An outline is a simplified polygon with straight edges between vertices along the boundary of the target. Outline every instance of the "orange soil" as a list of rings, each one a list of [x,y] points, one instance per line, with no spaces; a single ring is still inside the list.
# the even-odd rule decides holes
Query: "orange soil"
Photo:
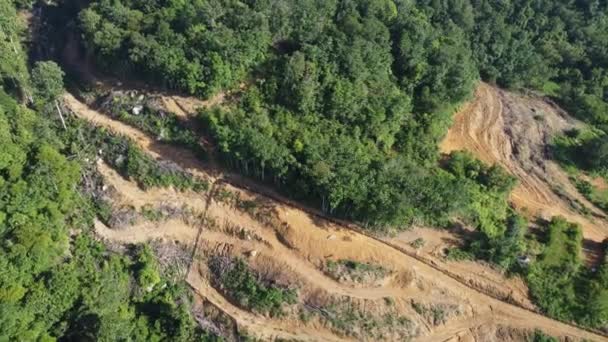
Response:
[[[487,84],[481,84],[475,94],[475,98],[454,116],[454,123],[440,146],[441,151],[445,153],[460,150],[470,151],[479,159],[490,164],[499,164],[516,177],[520,182],[511,195],[511,201],[515,206],[532,215],[547,218],[561,215],[570,221],[580,224],[583,230],[584,238],[598,244],[608,237],[608,226],[601,211],[579,194],[569,180],[567,174],[554,162],[543,157],[544,151],[552,136],[578,124],[571,119],[565,118],[563,113],[542,100],[510,94]],[[580,202],[593,211],[595,217],[588,218],[575,211],[563,197],[558,195],[554,190],[556,186],[561,187],[568,199]],[[533,119],[533,114],[542,115],[541,119]],[[519,125],[515,128],[512,121]]]
[[[552,335],[599,340],[606,340],[603,336],[586,331],[548,318],[536,313],[496,299],[432,265],[410,255],[390,244],[309,214],[299,209],[232,186],[226,186],[231,191],[238,192],[245,198],[256,198],[272,207],[278,218],[287,224],[283,231],[275,231],[276,236],[287,242],[289,248],[284,249],[272,239],[273,253],[289,262],[299,262],[295,268],[305,267],[312,275],[304,276],[312,285],[335,286],[335,291],[347,291],[347,295],[356,295],[355,289],[339,289],[334,282],[315,278],[320,272],[311,270],[311,266],[316,260],[328,258],[342,258],[375,262],[404,274],[405,281],[391,283],[404,297],[414,296],[432,301],[442,298],[457,298],[468,310],[473,317],[486,317],[493,322],[504,322],[515,328],[532,329],[539,328]],[[205,166],[190,153],[178,148],[159,144],[152,138],[132,127],[106,117],[84,105],[68,94],[64,99],[69,108],[78,116],[96,125],[105,127],[116,133],[128,136],[153,157],[170,159],[194,175],[208,179],[216,178],[205,171]],[[329,338],[324,331],[317,329],[311,331],[299,326],[294,327],[289,324],[269,325],[265,319],[256,315],[251,316],[235,308],[201,278],[198,271],[190,271],[188,279],[189,283],[201,295],[242,324],[248,325],[262,338],[276,335],[278,330],[286,329],[285,336],[307,339],[325,340]],[[454,336],[472,327],[468,319],[449,331],[448,335]],[[371,295],[375,291],[386,291],[388,287],[377,289],[365,289],[365,295]],[[230,208],[223,208],[225,215],[240,215]],[[250,223],[257,234],[264,234],[262,229]],[[437,331],[426,331],[427,335],[442,332],[440,327]],[[222,211],[213,209],[213,215],[219,215]],[[271,240],[267,233],[265,239]],[[192,235],[185,235],[190,240]]]

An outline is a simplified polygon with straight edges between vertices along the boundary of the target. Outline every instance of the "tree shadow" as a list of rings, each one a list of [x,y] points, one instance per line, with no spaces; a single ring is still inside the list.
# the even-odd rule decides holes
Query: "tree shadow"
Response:
[[[586,258],[586,264],[589,268],[594,269],[600,266],[603,262],[606,256],[606,240],[602,242],[599,242],[587,239],[583,239],[582,248],[583,253]]]
[[[87,308],[83,306],[82,300],[79,301],[66,315],[70,317],[62,320],[69,322],[65,332],[58,340],[62,342],[90,342],[97,341],[97,336],[101,327],[101,321],[99,316],[95,313],[87,312]]]

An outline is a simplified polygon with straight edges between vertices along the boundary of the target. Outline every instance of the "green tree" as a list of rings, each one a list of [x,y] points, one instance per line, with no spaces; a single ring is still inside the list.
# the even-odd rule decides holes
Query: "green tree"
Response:
[[[65,75],[61,68],[53,61],[47,61],[43,62],[37,62],[32,70],[32,84],[36,90],[35,94],[37,98],[43,101],[48,102],[54,101],[63,91],[64,84],[63,79]]]

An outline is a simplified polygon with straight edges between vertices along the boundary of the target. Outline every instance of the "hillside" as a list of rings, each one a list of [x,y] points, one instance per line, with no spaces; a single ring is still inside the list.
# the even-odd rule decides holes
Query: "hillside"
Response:
[[[439,147],[445,153],[461,150],[471,151],[477,158],[487,163],[500,165],[517,177],[519,183],[510,195],[510,200],[517,208],[531,217],[540,217],[548,220],[554,216],[562,216],[581,225],[588,255],[602,258],[603,254],[602,243],[608,236],[606,213],[587,200],[571,182],[566,172],[551,158],[550,149],[554,138],[570,130],[583,127],[582,123],[572,118],[564,111],[552,103],[536,97],[516,95],[483,83],[476,91],[474,99],[463,107],[454,117],[454,123]],[[589,213],[584,213],[583,208],[588,208]]]
[[[513,334],[510,339],[517,341],[527,332],[538,328],[552,335],[601,339],[602,337],[585,332],[496,299],[480,288],[461,281],[457,274],[451,274],[419,260],[400,248],[352,230],[321,219],[310,213],[252,192],[222,183],[222,179],[207,173],[205,164],[196,162],[183,150],[159,146],[146,134],[94,111],[68,95],[65,99],[75,115],[114,132],[132,138],[138,145],[155,158],[166,158],[195,176],[210,180],[223,190],[238,193],[237,197],[246,200],[250,199],[264,206],[249,213],[213,197],[206,199],[198,194],[179,193],[169,189],[142,191],[138,186],[127,181],[102,162],[97,166],[112,194],[113,205],[131,207],[137,210],[147,205],[153,207],[167,205],[177,208],[187,207],[195,218],[200,213],[206,222],[217,222],[212,224],[189,223],[190,218],[180,218],[109,228],[100,222],[96,223],[96,231],[99,236],[112,242],[135,243],[150,241],[161,244],[185,246],[205,255],[204,260],[218,254],[238,257],[256,252],[249,262],[279,282],[298,286],[301,299],[304,303],[313,301],[317,307],[337,299],[364,305],[370,320],[375,311],[386,312],[386,298],[391,298],[399,313],[410,313],[417,317],[404,333],[430,340],[443,336],[462,336],[481,331],[484,339],[493,334],[502,341],[502,334]],[[194,261],[185,278],[201,297],[233,318],[240,327],[261,338],[294,338],[306,340],[323,340],[347,338],[334,335],[324,327],[323,319],[318,322],[294,322],[287,316],[287,320],[268,320],[245,312],[231,304],[208,283],[213,276],[205,266]],[[353,287],[335,281],[319,271],[327,261],[340,259],[381,265],[394,273],[379,285],[368,287]],[[428,307],[439,306],[452,307],[459,313],[436,326],[411,308],[412,301]],[[396,328],[380,327],[376,333],[400,333]],[[355,329],[351,337],[367,339],[372,336],[358,334]],[[382,335],[391,340],[399,335]],[[442,294],[440,303],[435,298],[438,293]]]
[[[0,314],[0,341],[514,341],[608,341],[608,48],[608,3],[592,0],[490,0],[222,0],[172,1],[150,0],[0,0]]]

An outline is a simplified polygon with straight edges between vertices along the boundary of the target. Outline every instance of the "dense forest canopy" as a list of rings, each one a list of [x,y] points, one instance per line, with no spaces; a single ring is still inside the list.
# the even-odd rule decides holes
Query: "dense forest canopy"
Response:
[[[462,0],[428,1],[383,0],[279,1],[203,1],[175,2],[126,0],[117,1],[97,0],[79,14],[85,44],[107,71],[136,75],[165,86],[205,97],[229,89],[244,88],[233,104],[202,113],[201,118],[228,164],[240,171],[277,185],[295,197],[318,203],[324,210],[374,225],[406,225],[417,219],[425,220],[452,214],[464,205],[451,201],[461,192],[454,180],[437,170],[437,143],[447,128],[452,110],[471,95],[478,78],[507,87],[537,89],[555,97],[577,116],[603,129],[608,117],[606,63],[606,5],[597,1],[539,1],[519,0],[495,2]]]
[[[114,70],[130,72],[194,94],[205,95],[245,84],[242,96],[231,108],[204,113],[201,117],[228,163],[246,173],[274,183],[289,190],[295,197],[318,202],[325,210],[375,224],[403,225],[412,222],[417,208],[425,218],[446,217],[457,208],[447,201],[434,207],[416,208],[416,202],[437,202],[433,197],[452,197],[449,191],[458,191],[456,181],[427,169],[437,161],[436,145],[449,121],[450,108],[470,94],[477,76],[465,34],[456,24],[434,25],[412,4],[387,1],[198,1],[183,3],[98,1],[80,13],[86,44],[99,55],[101,64]]]
[[[34,64],[30,73],[24,48],[21,43],[25,29],[11,1],[0,1],[0,147],[0,279],[0,340],[54,341],[58,339],[80,341],[116,341],[120,340],[149,341],[171,340],[189,341],[213,339],[196,326],[190,310],[188,293],[183,285],[160,276],[158,263],[149,247],[140,246],[124,256],[109,252],[103,244],[95,240],[90,232],[95,214],[89,193],[82,192],[80,181],[85,167],[81,160],[72,160],[76,149],[67,137],[79,134],[75,130],[59,131],[54,102],[63,91],[63,71],[53,62],[39,62]]]
[[[577,117],[595,127],[592,138],[574,144],[578,149],[561,153],[577,155],[578,166],[608,174],[608,71],[608,4],[597,0],[512,0],[496,1],[462,0],[316,0],[241,1],[229,0],[188,1],[96,0],[79,13],[78,24],[83,34],[85,47],[105,71],[146,79],[159,85],[204,97],[232,89],[236,94],[227,104],[200,112],[199,121],[214,141],[227,166],[271,184],[295,198],[307,201],[334,215],[351,218],[371,227],[404,227],[416,222],[445,226],[454,216],[477,228],[482,236],[467,247],[468,252],[509,269],[517,269],[516,257],[529,248],[524,238],[526,221],[510,210],[506,198],[516,182],[501,169],[484,165],[465,153],[456,153],[441,160],[436,145],[446,132],[453,111],[471,96],[478,79],[516,90],[532,90],[551,97]],[[576,255],[564,268],[549,264],[551,250],[559,250],[558,244],[549,241],[539,261],[527,276],[537,303],[552,316],[596,326],[605,324],[607,307],[584,304],[604,301],[605,271],[590,277]],[[576,228],[558,220],[547,224],[553,240],[571,240],[573,250],[580,249]],[[586,288],[596,291],[585,295]]]
[[[528,248],[524,236],[526,222],[509,208],[507,197],[516,181],[499,167],[489,167],[463,152],[441,158],[436,147],[449,125],[453,111],[471,96],[478,79],[517,89],[532,89],[551,96],[579,118],[596,127],[593,136],[582,144],[580,165],[592,170],[608,170],[608,74],[608,25],[606,2],[595,0],[511,0],[497,1],[463,0],[96,0],[88,1],[66,0],[51,3],[52,11],[68,16],[81,7],[78,15],[63,22],[81,34],[83,47],[104,72],[145,80],[157,85],[203,97],[232,90],[234,95],[224,105],[202,111],[197,119],[214,142],[227,166],[271,184],[293,197],[313,204],[334,215],[351,218],[370,227],[404,227],[416,222],[441,226],[456,218],[478,229],[479,235],[467,251],[510,270],[518,269],[517,258]],[[124,141],[74,125],[60,130],[54,106],[63,89],[63,71],[53,62],[29,62],[22,41],[26,31],[14,7],[26,8],[36,1],[1,1],[0,6],[0,163],[0,334],[0,340],[31,339],[116,340],[120,337],[136,340],[205,340],[211,338],[197,327],[189,310],[189,299],[183,286],[161,276],[151,250],[141,246],[122,256],[110,252],[89,234],[94,216],[101,217],[91,198],[83,195],[80,179],[88,166],[70,158],[84,149],[75,142],[84,131],[91,140],[127,152],[128,160],[117,168],[145,186],[174,186],[178,188],[207,189],[208,183],[198,183],[182,174],[166,174],[151,160]],[[608,322],[606,299],[608,262],[591,275],[580,260],[580,230],[564,221],[547,222],[549,238],[527,276],[535,302],[551,316],[603,328]],[[176,129],[174,140],[188,146],[197,143],[196,135]],[[242,288],[253,287],[253,276],[246,276]],[[263,288],[261,294],[277,295],[272,289]],[[145,125],[146,116],[130,123]]]

